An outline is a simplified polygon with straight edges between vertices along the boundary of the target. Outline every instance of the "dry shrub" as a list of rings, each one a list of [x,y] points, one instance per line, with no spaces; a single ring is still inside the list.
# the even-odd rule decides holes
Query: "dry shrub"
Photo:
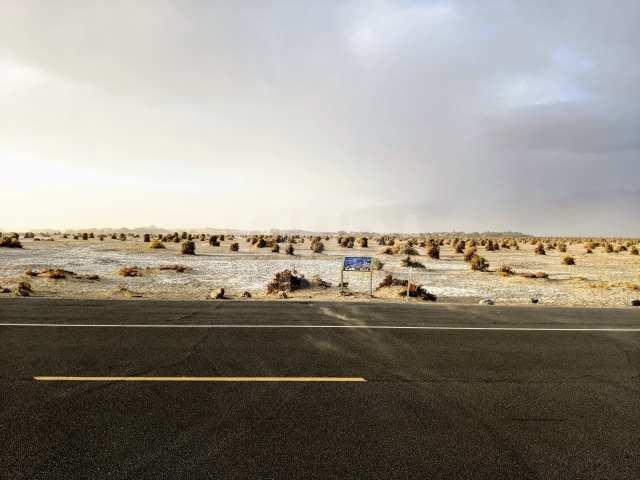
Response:
[[[38,275],[52,279],[65,279],[67,275],[73,276],[75,273],[71,271],[64,270],[59,268],[55,269],[48,268],[41,271]]]
[[[137,266],[126,266],[121,268],[118,272],[119,275],[126,277],[136,277],[143,276],[142,272],[140,270]]]
[[[486,272],[489,268],[489,264],[484,257],[480,256],[476,254],[471,258],[470,265],[471,270],[476,271]]]
[[[271,250],[271,252],[275,253],[279,253],[280,249],[279,244],[274,242],[272,245]]]
[[[545,272],[536,272],[534,273],[528,273],[524,274],[524,277],[528,278],[537,279],[547,279],[549,275]]]
[[[311,286],[319,288],[330,288],[331,284],[321,279],[319,275],[314,275],[311,280],[310,282]]]
[[[361,237],[358,239],[358,243],[361,248],[368,248],[368,238],[366,237]]]
[[[374,258],[373,257],[371,266],[372,270],[381,270],[383,267],[383,262],[377,258]]]
[[[509,276],[514,274],[515,273],[511,266],[507,265],[503,265],[499,267],[498,272],[503,276]]]
[[[184,265],[176,264],[174,265],[164,265],[157,268],[162,271],[170,271],[168,270],[174,271],[178,273],[183,273],[186,271],[190,270],[190,268]]]
[[[315,253],[322,253],[324,250],[324,245],[320,238],[321,237],[314,237],[311,242],[310,247],[311,250]]]
[[[626,288],[633,291],[637,291],[640,290],[640,286],[637,284],[632,282],[628,282],[625,286]]]
[[[196,247],[194,242],[190,240],[185,240],[181,245],[181,253],[184,255],[195,255],[195,253]]]
[[[411,297],[420,298],[426,301],[437,301],[437,296],[427,291],[423,286],[410,283],[408,286],[408,295]],[[406,297],[407,295],[407,289],[399,292],[399,296]]]
[[[254,244],[256,248],[263,248],[267,247],[267,241],[263,238],[262,237],[258,239],[255,244]]]
[[[309,287],[309,282],[304,277],[304,275],[297,275],[298,272],[287,269],[283,271],[276,273],[275,277],[267,284],[266,289],[268,294],[270,294],[282,291],[289,292]]]
[[[147,234],[144,234],[143,238],[143,242],[145,243],[149,243],[151,241],[150,234],[146,233]]]
[[[476,250],[475,246],[468,246],[464,251],[464,261],[468,262],[472,261],[473,257],[476,256]]]
[[[31,277],[35,277],[39,275],[39,272],[35,271],[31,269],[29,269],[24,272],[25,277],[26,276]]]
[[[566,253],[567,251],[567,247],[565,243],[560,243],[558,247],[558,251],[561,253]]]
[[[164,249],[166,248],[163,243],[159,240],[152,240],[154,241],[150,242],[149,248],[154,249]]]
[[[407,255],[406,257],[402,258],[400,263],[403,267],[420,268],[425,268],[423,264],[417,261],[411,259],[411,257]]]
[[[435,259],[439,259],[440,257],[440,250],[439,246],[435,244],[431,244],[428,248],[427,250],[427,254],[430,258]]]
[[[229,245],[230,251],[237,252],[239,251],[239,243],[237,242],[234,242]]]
[[[636,246],[633,246],[629,249],[629,253],[632,255],[636,255],[636,257],[640,253],[637,247]]]
[[[408,282],[407,280],[396,279],[390,274],[389,274],[385,276],[385,277],[376,288],[376,290],[382,289],[382,288],[394,286],[407,286]]]
[[[393,251],[392,247],[386,246],[382,251],[381,249],[380,254],[387,255],[393,255],[394,252]]]
[[[568,256],[563,257],[562,263],[565,265],[575,265],[575,258],[571,256],[567,255]]]
[[[1,237],[0,238],[0,247],[9,248],[22,248],[22,245],[17,236],[3,236]]]
[[[419,255],[419,252],[412,246],[411,242],[403,242],[396,245],[395,246],[393,250],[394,253],[406,255]]]
[[[546,252],[543,244],[541,242],[537,244],[534,250],[534,253],[538,255],[546,255]]]
[[[465,241],[461,241],[459,242],[454,244],[453,250],[457,253],[461,254],[464,253],[465,247]]]
[[[613,246],[609,243],[608,243],[603,247],[606,253],[613,253],[614,251]]]
[[[220,246],[220,243],[217,235],[213,235],[209,238],[209,242],[210,246],[215,247]]]
[[[294,255],[294,251],[295,251],[293,244],[292,245],[291,243],[287,245],[285,249],[285,254],[290,255]]]
[[[23,281],[19,282],[14,292],[16,295],[26,297],[30,296],[33,291],[31,285],[28,283],[30,282]]]

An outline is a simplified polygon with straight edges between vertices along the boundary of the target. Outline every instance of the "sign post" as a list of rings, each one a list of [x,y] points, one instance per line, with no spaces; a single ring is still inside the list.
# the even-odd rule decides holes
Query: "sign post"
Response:
[[[373,296],[372,281],[373,272],[372,265],[372,257],[345,257],[341,271],[341,280],[340,284],[342,293],[344,290],[344,271],[365,272],[369,272],[370,276],[369,281],[370,291],[370,295]]]

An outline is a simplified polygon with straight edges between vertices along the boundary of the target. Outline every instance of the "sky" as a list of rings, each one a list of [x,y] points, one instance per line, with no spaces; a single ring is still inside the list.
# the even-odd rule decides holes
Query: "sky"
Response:
[[[0,229],[70,228],[159,226],[188,228],[209,227],[248,229],[295,228],[322,231],[428,232],[433,231],[521,231],[534,234],[640,236],[640,4],[637,0],[439,1],[305,1],[162,1],[57,1],[3,0],[0,4]]]

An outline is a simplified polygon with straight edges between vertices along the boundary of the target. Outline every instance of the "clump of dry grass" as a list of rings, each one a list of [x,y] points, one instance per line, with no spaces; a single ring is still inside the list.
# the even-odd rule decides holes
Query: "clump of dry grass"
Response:
[[[536,246],[534,250],[534,253],[538,255],[546,255],[546,252],[543,244],[541,243],[543,242],[539,242]]]
[[[279,253],[280,249],[279,244],[274,242],[272,245],[271,249],[272,253]]]
[[[636,246],[633,246],[629,249],[629,253],[632,255],[636,255],[636,257],[640,253],[637,247]]]
[[[470,266],[471,270],[475,271],[486,272],[489,268],[489,264],[484,257],[474,254],[470,262]]]
[[[123,266],[118,272],[119,276],[130,277],[138,277],[143,276],[142,272],[140,270],[137,266]]]
[[[276,293],[281,291],[290,292],[309,287],[309,282],[304,277],[304,275],[298,275],[297,272],[287,269],[283,271],[276,273],[275,277],[267,284],[266,289],[268,294]]]
[[[570,265],[575,265],[575,258],[571,256],[567,255],[568,256],[563,257],[562,263],[565,265],[567,265],[572,266]]]
[[[219,238],[217,235],[213,235],[209,238],[209,242],[210,246],[215,247],[220,246],[220,243]]]
[[[181,253],[184,255],[195,255],[196,253],[196,248],[195,243],[191,240],[185,240],[181,245]]]
[[[154,241],[150,242],[149,248],[154,249],[164,249],[166,248],[162,241],[158,240],[152,240]]]
[[[386,247],[380,251],[380,254],[387,255],[393,255],[394,252],[393,251],[392,247],[388,246]]]
[[[294,255],[295,249],[292,243],[289,243],[285,248],[285,254],[288,255]]]
[[[230,249],[230,251],[237,252],[239,251],[239,243],[237,242],[232,242],[229,247]]]
[[[255,244],[254,244],[256,248],[263,248],[267,247],[267,241],[262,237],[260,237],[256,242]]]

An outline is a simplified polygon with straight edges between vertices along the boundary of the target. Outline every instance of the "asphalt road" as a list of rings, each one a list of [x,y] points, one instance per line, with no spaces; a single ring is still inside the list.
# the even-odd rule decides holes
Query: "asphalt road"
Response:
[[[551,479],[592,478],[640,478],[640,309],[557,309],[537,306],[514,308],[501,307],[343,303],[84,301],[34,299],[7,299],[0,301],[0,479],[86,479],[311,478],[528,478]],[[85,377],[135,377],[152,381],[87,381]],[[231,381],[168,381],[177,377],[225,379]],[[79,381],[38,379],[33,377],[84,377]],[[269,377],[301,381],[249,381]],[[308,381],[328,378],[366,381]]]

